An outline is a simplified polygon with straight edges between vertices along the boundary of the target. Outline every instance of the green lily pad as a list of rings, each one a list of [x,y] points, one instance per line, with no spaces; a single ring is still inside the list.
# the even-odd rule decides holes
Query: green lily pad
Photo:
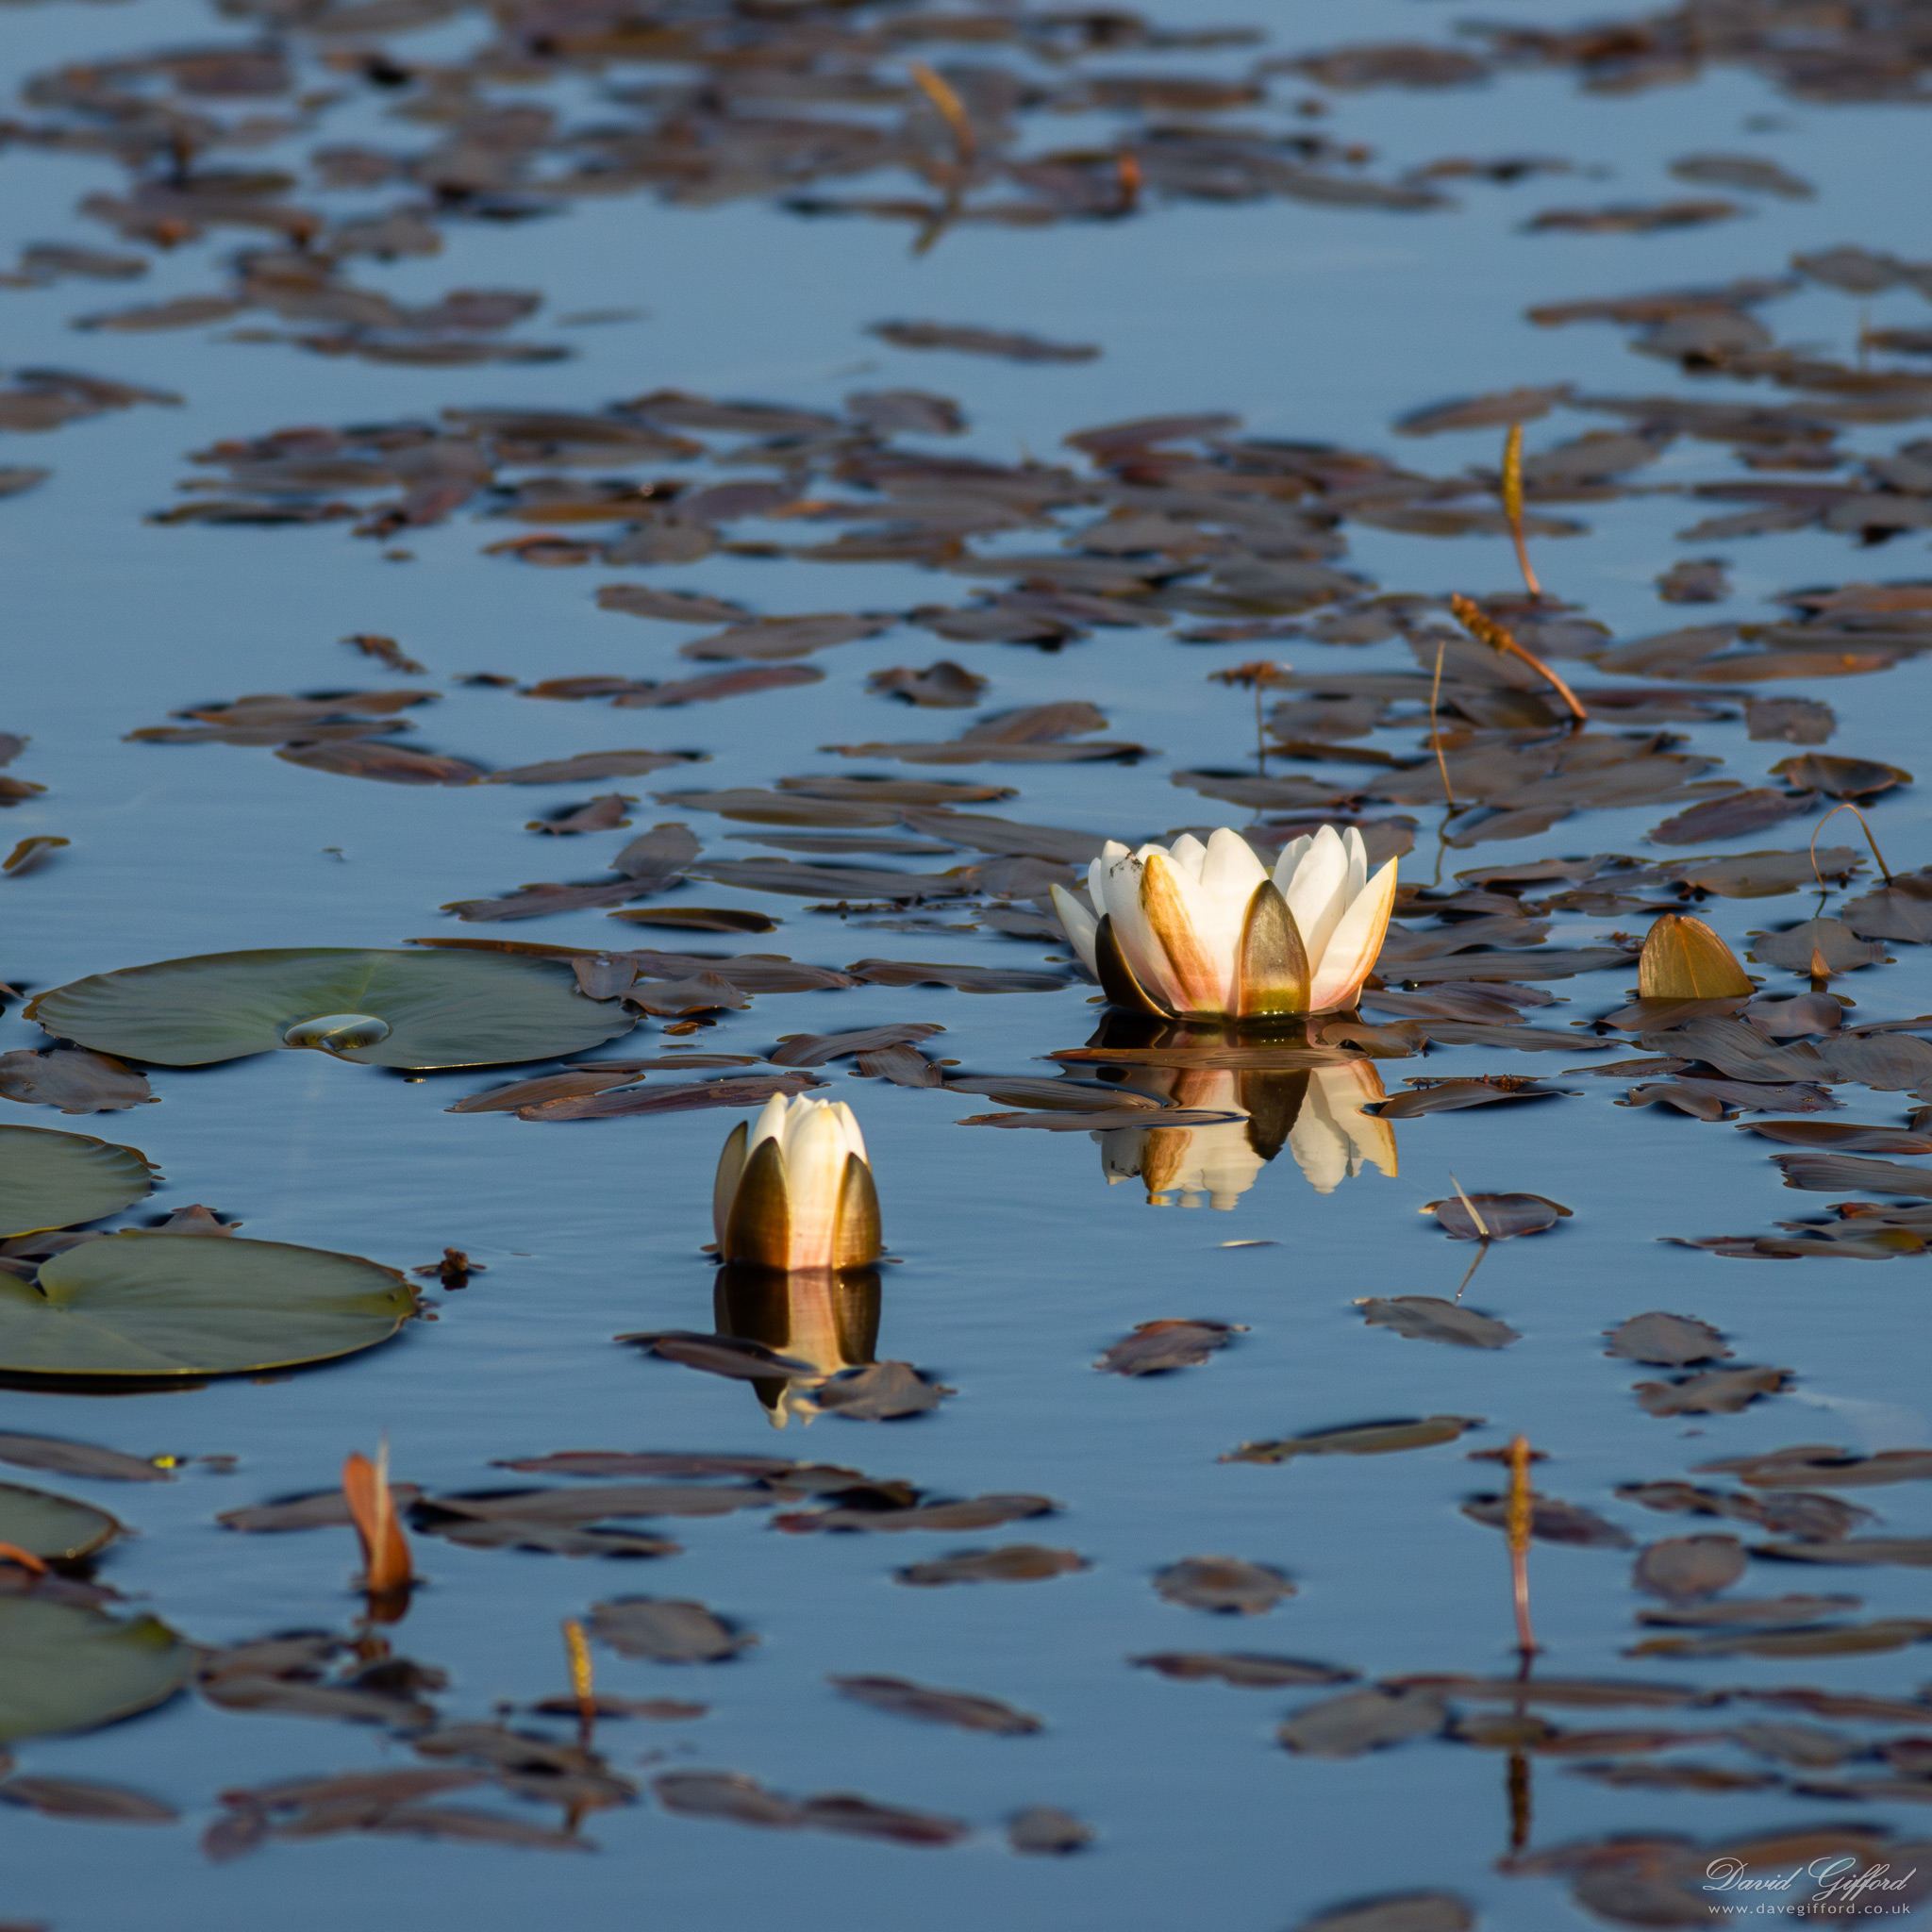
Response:
[[[27,1596],[0,1597],[0,1740],[90,1729],[158,1705],[180,1690],[194,1671],[196,1652],[175,1632],[151,1615],[123,1622],[92,1608]]]
[[[89,976],[40,994],[25,1010],[50,1033],[105,1051],[166,1065],[196,1065],[289,1047],[310,1047],[357,1062],[407,1069],[491,1064],[573,1055],[629,1030],[637,1017],[618,1001],[596,1003],[581,996],[568,966],[515,956],[461,951],[412,952],[335,948],[301,948],[227,953],[158,962]]]
[[[127,1231],[69,1249],[41,1266],[38,1286],[0,1274],[0,1371],[15,1374],[151,1378],[242,1373],[288,1367],[346,1355],[388,1340],[414,1311],[414,1294],[402,1274],[355,1256],[232,1237]]]
[[[113,1516],[82,1502],[19,1485],[0,1484],[0,1540],[47,1560],[72,1560],[92,1554],[125,1530]]]
[[[119,1211],[150,1194],[157,1175],[140,1150],[79,1134],[8,1124],[0,1126],[0,1239],[73,1225]]]

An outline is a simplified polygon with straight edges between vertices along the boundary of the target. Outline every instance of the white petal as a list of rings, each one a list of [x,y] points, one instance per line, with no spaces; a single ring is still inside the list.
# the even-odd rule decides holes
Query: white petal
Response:
[[[1314,834],[1309,850],[1301,860],[1284,892],[1299,928],[1312,973],[1319,981],[1324,951],[1346,909],[1347,860],[1343,843],[1332,826],[1324,824]]]
[[[1213,832],[1206,847],[1206,858],[1200,875],[1204,888],[1217,895],[1235,898],[1244,909],[1256,888],[1269,874],[1246,840],[1230,828],[1219,828]]]
[[[1053,905],[1069,940],[1090,972],[1097,972],[1097,918],[1072,894],[1057,883],[1050,887]]]
[[[778,1092],[770,1098],[754,1121],[746,1148],[747,1160],[761,1141],[771,1139],[779,1141],[782,1152],[791,1108],[791,1097]]]
[[[1140,890],[1143,860],[1137,855],[1124,858],[1110,868],[1106,878],[1108,910],[1112,919],[1114,936],[1138,982],[1151,997],[1174,1009],[1178,991],[1165,951],[1155,937],[1141,903]]]
[[[797,1269],[831,1266],[839,1194],[847,1155],[847,1132],[832,1105],[806,1100],[787,1141],[785,1155],[791,1223],[791,1252],[788,1266]]]
[[[1175,840],[1169,851],[1170,859],[1176,869],[1195,882],[1200,882],[1207,848],[1191,834],[1183,834]]]
[[[1372,971],[1385,936],[1395,891],[1397,861],[1391,859],[1365,887],[1335,928],[1314,974],[1310,995],[1311,1010],[1321,1011],[1352,1005],[1362,981]]]
[[[1161,867],[1178,903],[1180,927],[1160,937],[1163,941],[1158,971],[1169,991],[1162,995],[1175,1011],[1224,1012],[1232,996],[1234,943],[1239,932],[1238,921],[1233,927],[1234,938],[1228,937],[1219,905],[1199,882],[1155,847],[1142,848],[1142,856],[1148,867]],[[1157,938],[1149,925],[1150,940]]]
[[[1346,894],[1350,904],[1365,886],[1369,874],[1367,849],[1360,831],[1355,827],[1350,827],[1342,838],[1348,864]]]
[[[1285,896],[1295,871],[1313,844],[1312,835],[1303,835],[1288,842],[1281,850],[1273,873],[1275,884]]]
[[[848,1155],[856,1155],[861,1162],[870,1165],[863,1135],[854,1111],[847,1103],[833,1101],[830,1105],[842,1131],[845,1150]]]

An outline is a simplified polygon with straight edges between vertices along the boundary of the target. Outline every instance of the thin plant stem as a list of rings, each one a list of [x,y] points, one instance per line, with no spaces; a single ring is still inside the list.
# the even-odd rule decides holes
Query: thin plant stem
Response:
[[[1491,1241],[1486,1238],[1479,1241],[1476,1252],[1457,1287],[1454,1300],[1459,1304],[1470,1282],[1489,1252]]]
[[[1531,1623],[1527,1561],[1533,1523],[1533,1495],[1530,1480],[1531,1448],[1527,1438],[1518,1433],[1508,1444],[1509,1481],[1506,1523],[1510,1557],[1512,1591],[1519,1656],[1525,1660],[1539,1651]]]
[[[1523,441],[1523,425],[1519,422],[1510,425],[1507,434],[1503,463],[1501,495],[1521,573],[1529,595],[1540,603],[1543,594],[1528,556],[1524,526]]]
[[[1533,1830],[1533,1792],[1529,1759],[1523,1752],[1513,1752],[1508,1756],[1506,1787],[1509,1811],[1511,1854],[1521,1853],[1527,1845]]]
[[[1543,661],[1520,644],[1507,629],[1496,622],[1467,597],[1456,593],[1449,600],[1453,612],[1471,634],[1503,654],[1518,657],[1547,680],[1560,697],[1578,726],[1588,722],[1589,714],[1572,688]]]
[[[593,1664],[583,1624],[575,1619],[565,1619],[561,1625],[567,1655],[573,1694],[577,1704],[580,1741],[588,1747],[593,1735],[597,1712],[594,1692]]]
[[[1438,763],[1442,781],[1447,813],[1452,817],[1457,810],[1444,754],[1441,743],[1440,716],[1438,709],[1446,642],[1446,637],[1439,637],[1432,684],[1430,709],[1431,720],[1430,743]]]
[[[1821,891],[1826,891],[1824,875],[1817,866],[1816,848],[1818,838],[1830,819],[1840,811],[1850,811],[1863,829],[1874,859],[1889,888],[1894,883],[1893,875],[1887,866],[1867,821],[1859,808],[1848,802],[1840,802],[1825,814],[1814,830],[1807,851],[1814,874]]]
[[[963,170],[970,168],[976,157],[976,136],[965,106],[950,84],[925,62],[914,60],[908,67],[911,79],[944,122],[953,140],[958,165]]]
[[[1491,1234],[1470,1197],[1452,1172],[1449,1176],[1462,1204],[1476,1228],[1481,1239],[1486,1241],[1491,1239]]]

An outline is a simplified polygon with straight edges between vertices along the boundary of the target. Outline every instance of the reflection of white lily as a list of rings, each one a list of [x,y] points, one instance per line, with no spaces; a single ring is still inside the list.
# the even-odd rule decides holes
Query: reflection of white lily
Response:
[[[1325,826],[1285,846],[1273,874],[1239,833],[1218,828],[1206,844],[1185,834],[1169,850],[1151,843],[1135,852],[1109,841],[1088,873],[1091,909],[1059,886],[1053,887],[1054,903],[1072,943],[1116,1005],[1167,1014],[1247,1018],[1337,1010],[1353,1005],[1380,951],[1393,903],[1397,866],[1392,859],[1370,879],[1361,833]]]
[[[1157,1074],[1134,1083],[1179,1107],[1243,1111],[1248,1119],[1194,1127],[1118,1128],[1095,1133],[1108,1183],[1140,1178],[1152,1205],[1232,1209],[1282,1143],[1269,1139],[1249,1109],[1270,1110],[1256,1083],[1280,1080],[1301,1087],[1299,1106],[1285,1143],[1310,1186],[1324,1194],[1369,1164],[1392,1177],[1398,1171],[1393,1125],[1358,1109],[1386,1096],[1373,1063],[1362,1060],[1291,1074],[1243,1074],[1218,1070]]]
[[[739,1124],[724,1145],[714,1184],[714,1220],[720,1258],[790,1270],[833,1269],[867,1265],[882,1253],[878,1208],[862,1136],[850,1108],[846,1105],[774,1094],[752,1124]]]
[[[1319,1192],[1329,1193],[1341,1179],[1355,1177],[1366,1163],[1392,1178],[1398,1174],[1398,1160],[1393,1124],[1360,1111],[1361,1106],[1386,1098],[1384,1087],[1372,1062],[1361,1060],[1312,1070],[1300,1112],[1288,1137],[1288,1147],[1309,1184]]]

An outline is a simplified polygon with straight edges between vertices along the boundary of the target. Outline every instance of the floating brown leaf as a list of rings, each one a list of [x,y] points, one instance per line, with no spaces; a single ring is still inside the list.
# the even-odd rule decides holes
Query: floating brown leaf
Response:
[[[1131,1377],[1162,1373],[1205,1363],[1211,1354],[1226,1346],[1234,1334],[1247,1332],[1245,1325],[1201,1320],[1162,1320],[1137,1324],[1131,1336],[1107,1349],[1093,1366],[1098,1370]]]
[[[1541,1195],[1473,1193],[1449,1197],[1424,1206],[1421,1211],[1433,1214],[1451,1240],[1505,1240],[1550,1229],[1561,1219],[1570,1217],[1574,1211]]]
[[[1369,1325],[1390,1328],[1407,1339],[1421,1339],[1461,1347],[1502,1348],[1522,1337],[1503,1322],[1441,1298],[1423,1296],[1368,1297],[1357,1302]]]
[[[1164,1601],[1216,1613],[1256,1615],[1271,1611],[1279,1601],[1296,1594],[1296,1587],[1279,1570],[1229,1557],[1186,1557],[1156,1573],[1153,1584]]]
[[[1696,1318],[1654,1312],[1630,1318],[1606,1335],[1610,1344],[1605,1354],[1646,1363],[1677,1366],[1706,1362],[1731,1356],[1721,1331]]]
[[[738,1631],[704,1605],[691,1600],[624,1597],[592,1604],[589,1618],[590,1635],[624,1656],[671,1663],[718,1662],[727,1660],[758,1641],[758,1637]]]
[[[1089,1568],[1088,1560],[1072,1552],[1030,1544],[1012,1544],[986,1550],[963,1551],[943,1558],[917,1563],[894,1572],[894,1581],[918,1587],[936,1587],[959,1583],[1043,1580]]]
[[[1736,1582],[1744,1573],[1748,1562],[1739,1540],[1730,1536],[1703,1535],[1670,1539],[1646,1546],[1633,1567],[1633,1587],[1675,1604],[1713,1596]]]
[[[146,1459],[97,1445],[26,1434],[0,1433],[0,1460],[16,1466],[110,1481],[166,1482],[175,1480],[171,1465],[177,1458]]]
[[[1471,1932],[1477,1923],[1474,1909],[1458,1896],[1444,1891],[1433,1890],[1382,1894],[1356,1900],[1305,1920],[1295,1932]]]
[[[1100,357],[1100,347],[1089,344],[1060,344],[1024,333],[996,331],[982,327],[927,322],[891,322],[874,325],[867,331],[898,348],[918,350],[944,350],[994,357],[1024,362],[1085,362]]]
[[[812,1391],[812,1400],[818,1408],[858,1421],[888,1421],[937,1409],[943,1398],[958,1391],[924,1376],[908,1362],[882,1361],[840,1371]]]
[[[1634,1546],[1629,1534],[1586,1508],[1553,1498],[1537,1495],[1532,1498],[1531,1534],[1536,1540],[1579,1547],[1625,1549]],[[1492,1527],[1507,1528],[1507,1500],[1501,1496],[1482,1496],[1464,1504],[1461,1512],[1472,1520]]]
[[[158,1099],[145,1077],[116,1058],[74,1045],[58,1045],[36,1052],[17,1051],[0,1055],[0,1095],[24,1104],[57,1107],[63,1114],[78,1114],[123,1109]]]
[[[1358,1424],[1309,1432],[1298,1437],[1247,1443],[1218,1459],[1224,1462],[1280,1463],[1303,1455],[1377,1455],[1432,1446],[1455,1441],[1472,1427],[1481,1426],[1484,1419],[1451,1415],[1441,1415],[1413,1420]]]
[[[1044,1728],[1042,1720],[992,1697],[941,1690],[892,1675],[833,1675],[827,1680],[844,1696],[885,1711],[963,1729],[1009,1736],[1034,1734]]]
[[[1786,1369],[1742,1367],[1712,1370],[1665,1382],[1643,1382],[1633,1386],[1645,1413],[1661,1417],[1681,1415],[1739,1413],[1760,1396],[1780,1392],[1790,1385],[1794,1373]]]
[[[1391,1690],[1378,1687],[1348,1691],[1304,1708],[1277,1729],[1278,1741],[1296,1755],[1324,1757],[1350,1757],[1441,1732],[1447,1713],[1441,1696],[1424,1689]]]
[[[1241,1688],[1274,1688],[1285,1685],[1330,1684],[1355,1681],[1361,1674],[1353,1670],[1267,1654],[1240,1652],[1230,1653],[1161,1652],[1129,1658],[1133,1666],[1151,1669],[1167,1677],[1193,1681],[1212,1679]]]

